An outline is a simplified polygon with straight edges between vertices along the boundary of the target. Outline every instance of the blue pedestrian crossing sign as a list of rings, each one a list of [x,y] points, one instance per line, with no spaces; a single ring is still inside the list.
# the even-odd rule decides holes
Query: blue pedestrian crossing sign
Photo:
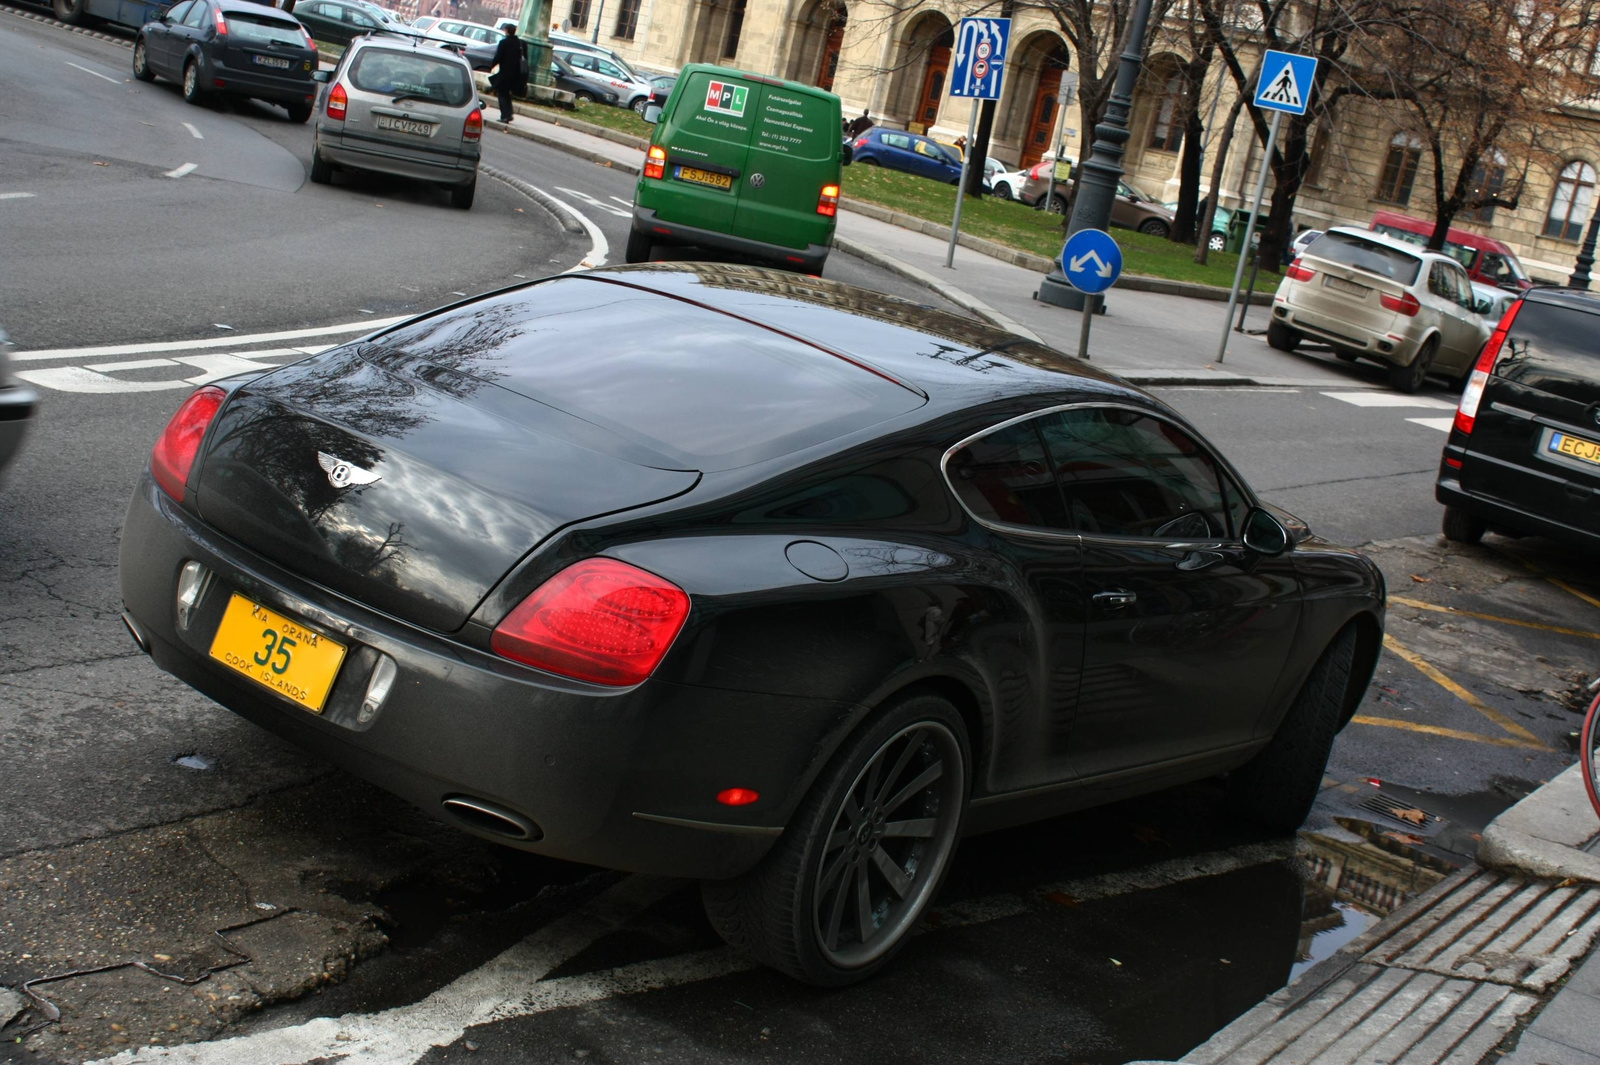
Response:
[[[1257,108],[1299,115],[1305,114],[1318,60],[1314,57],[1269,50],[1263,56],[1254,102]]]
[[[1004,65],[1007,57],[1011,22],[1010,18],[984,18],[971,17],[962,19],[956,30],[950,88],[950,96],[986,100],[998,100],[1001,91]]]
[[[1062,271],[1073,286],[1084,293],[1097,294],[1109,289],[1119,278],[1123,263],[1122,253],[1114,240],[1107,232],[1097,229],[1082,229],[1071,234],[1064,246],[1060,260]]]

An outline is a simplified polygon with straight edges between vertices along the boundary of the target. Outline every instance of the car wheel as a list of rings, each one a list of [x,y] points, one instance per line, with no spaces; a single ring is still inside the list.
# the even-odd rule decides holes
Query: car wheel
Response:
[[[1442,532],[1446,539],[1454,543],[1471,544],[1478,543],[1487,530],[1487,523],[1461,508],[1447,505],[1445,509],[1442,524]]]
[[[651,261],[653,250],[653,243],[649,236],[636,230],[630,230],[625,247],[624,256],[625,262],[630,264],[647,262]]]
[[[205,102],[206,94],[199,84],[198,62],[191,58],[186,63],[183,70],[182,85],[182,93],[186,102],[195,105],[200,105]]]
[[[451,186],[450,191],[450,202],[452,207],[463,210],[468,210],[472,207],[475,196],[476,176],[473,180],[464,185]]]
[[[1335,355],[1338,360],[1350,363],[1354,363],[1358,361],[1360,356],[1356,353],[1344,348],[1335,349]]]
[[[1065,215],[1067,207],[1066,200],[1058,194],[1051,197],[1046,208],[1049,213],[1057,215]]]
[[[314,144],[312,162],[309,176],[312,182],[318,184],[332,184],[333,168],[321,157],[320,152]]]
[[[632,110],[642,118],[650,100],[648,96],[641,96],[634,100],[630,106]]]
[[[1417,392],[1422,386],[1436,356],[1439,345],[1438,338],[1436,334],[1427,339],[1409,366],[1390,365],[1389,369],[1389,382],[1391,387],[1400,392],[1410,394]]]
[[[1302,334],[1296,330],[1276,320],[1270,320],[1268,326],[1266,336],[1269,346],[1277,350],[1291,353],[1297,349],[1302,339]]]
[[[1223,252],[1226,248],[1226,239],[1224,234],[1214,232],[1208,240],[1207,245],[1208,249],[1213,252]]]
[[[1156,237],[1165,238],[1170,231],[1169,225],[1161,219],[1151,218],[1140,224],[1138,228],[1138,232]]]
[[[581,104],[590,104],[594,102],[595,98],[591,93],[584,91],[578,91],[574,93],[575,102]]]
[[[1014,198],[1009,185],[1004,183],[1000,183],[993,186],[990,193],[997,199],[1009,201]]]
[[[1334,638],[1317,661],[1269,743],[1246,764],[1228,775],[1226,800],[1229,808],[1237,816],[1279,831],[1292,832],[1304,822],[1320,790],[1332,744],[1345,719],[1345,701],[1353,666],[1356,638],[1355,625],[1348,625]]]
[[[132,64],[133,72],[136,79],[142,82],[152,82],[156,80],[155,72],[149,67],[146,41],[142,37],[135,42]]]
[[[875,157],[858,158],[855,161],[865,165],[877,167],[882,165]]]
[[[55,17],[61,22],[74,25],[86,21],[84,10],[85,5],[84,0],[53,0],[52,7]]]
[[[906,699],[882,710],[842,746],[819,777],[771,851],[752,871],[734,880],[703,883],[702,895],[710,921],[727,942],[791,977],[817,986],[842,986],[862,980],[884,966],[906,942],[923,911],[938,889],[956,848],[968,794],[969,749],[962,719],[951,703],[929,694]]]
[[[311,104],[302,103],[286,105],[289,120],[293,123],[302,124],[308,121],[314,109]]]

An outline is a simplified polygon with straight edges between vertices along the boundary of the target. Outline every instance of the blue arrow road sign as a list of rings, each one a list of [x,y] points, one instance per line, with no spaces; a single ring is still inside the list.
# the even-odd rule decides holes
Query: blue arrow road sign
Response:
[[[1258,108],[1302,115],[1306,112],[1317,64],[1315,57],[1268,50],[1263,57],[1254,103]]]
[[[1097,229],[1081,229],[1072,234],[1065,243],[1060,259],[1062,270],[1071,284],[1080,291],[1091,294],[1101,293],[1113,286],[1120,275],[1123,263],[1122,253],[1114,240],[1107,232]]]
[[[956,30],[950,96],[996,101],[1000,97],[1004,64],[1007,57],[1011,20],[1007,18],[963,18]]]

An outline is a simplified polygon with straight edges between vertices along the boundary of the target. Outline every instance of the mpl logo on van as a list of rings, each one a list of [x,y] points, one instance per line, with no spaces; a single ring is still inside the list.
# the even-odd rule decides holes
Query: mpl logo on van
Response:
[[[709,84],[705,109],[723,112],[735,116],[742,116],[745,110],[749,88],[713,80]]]

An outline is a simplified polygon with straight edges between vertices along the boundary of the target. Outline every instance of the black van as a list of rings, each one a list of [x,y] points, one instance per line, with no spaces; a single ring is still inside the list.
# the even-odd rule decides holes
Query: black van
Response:
[[[1464,390],[1443,455],[1435,495],[1446,507],[1442,529],[1448,540],[1476,543],[1487,529],[1543,535],[1581,547],[1600,547],[1600,298],[1583,291],[1535,288],[1511,305],[1484,348]]]

